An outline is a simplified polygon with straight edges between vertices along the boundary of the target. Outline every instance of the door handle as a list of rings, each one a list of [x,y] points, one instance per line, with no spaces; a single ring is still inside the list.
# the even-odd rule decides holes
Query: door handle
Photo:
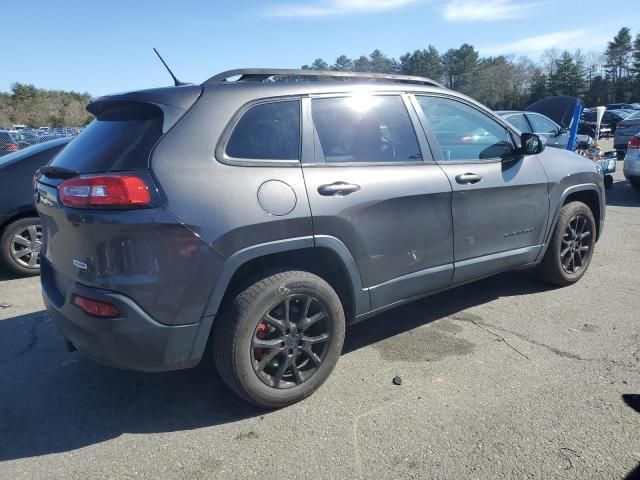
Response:
[[[482,176],[472,173],[467,173],[456,176],[455,178],[457,182],[457,183],[464,184],[474,184],[479,182],[482,180]]]
[[[360,185],[343,182],[339,181],[331,184],[320,185],[317,189],[320,195],[327,196],[344,196],[357,191],[361,189]]]

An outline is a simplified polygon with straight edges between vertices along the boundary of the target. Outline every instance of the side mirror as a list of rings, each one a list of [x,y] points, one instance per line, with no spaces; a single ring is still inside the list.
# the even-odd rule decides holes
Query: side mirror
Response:
[[[565,134],[569,131],[566,127],[562,127],[557,131],[557,135],[555,136],[559,136]]]
[[[544,149],[545,143],[538,135],[531,133],[523,133],[521,136],[521,153],[525,155],[533,155],[541,153]]]

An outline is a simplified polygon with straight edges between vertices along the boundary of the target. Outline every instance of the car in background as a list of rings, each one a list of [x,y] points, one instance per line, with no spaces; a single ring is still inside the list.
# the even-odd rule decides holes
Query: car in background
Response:
[[[499,115],[524,133],[534,133],[539,136],[545,137],[547,146],[561,149],[574,150],[577,142],[589,142],[589,138],[584,135],[576,135],[575,139],[571,139],[571,129],[575,122],[579,122],[580,115],[582,111],[582,101],[575,97],[565,96],[554,96],[542,99],[530,105],[523,111],[497,111]]]
[[[18,135],[18,132],[10,130],[0,130],[0,157],[20,150],[25,147],[30,145],[27,142],[21,141]]]
[[[524,133],[533,133],[543,136],[547,139],[546,146],[567,149],[570,135],[568,129],[562,127],[549,118],[539,113],[523,111],[497,111],[496,113]]]
[[[603,137],[614,135],[618,123],[630,116],[630,112],[626,110],[621,110],[609,110],[605,111],[601,121],[600,132],[600,136]],[[594,109],[584,111],[580,122],[579,133],[595,137],[597,116],[597,111]]]
[[[640,132],[640,111],[637,111],[617,124],[614,141],[614,149],[621,151],[626,151],[629,142],[633,136]]]
[[[632,136],[628,144],[624,161],[623,171],[624,175],[630,182],[633,188],[640,191],[640,132]]]
[[[43,139],[41,136],[30,130],[25,129],[18,131],[15,135],[19,142],[21,142],[29,146],[37,144],[42,143]]]
[[[638,103],[615,103],[613,104],[608,104],[606,107],[607,110],[630,109],[628,110],[640,110],[640,104]]]
[[[41,246],[42,232],[41,223],[33,203],[32,179],[36,170],[46,164],[70,142],[75,137],[66,137],[25,148],[0,158],[0,264],[16,274],[24,276],[35,275],[39,274],[40,264],[39,254]]]

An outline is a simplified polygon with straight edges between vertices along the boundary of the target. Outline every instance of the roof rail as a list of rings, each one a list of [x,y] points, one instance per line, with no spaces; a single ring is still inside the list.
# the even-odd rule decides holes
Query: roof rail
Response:
[[[314,70],[290,69],[273,69],[256,68],[252,69],[236,69],[223,72],[216,75],[203,82],[203,86],[228,82],[228,78],[239,77],[235,82],[250,83],[259,83],[274,77],[319,77],[353,79],[364,80],[362,79],[392,81],[404,83],[426,85],[446,88],[441,84],[426,77],[364,72],[340,71]]]

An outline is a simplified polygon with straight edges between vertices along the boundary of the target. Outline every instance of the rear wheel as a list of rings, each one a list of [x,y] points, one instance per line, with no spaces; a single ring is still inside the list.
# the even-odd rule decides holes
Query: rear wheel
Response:
[[[593,214],[587,205],[581,202],[572,202],[562,207],[560,211],[552,238],[544,257],[538,268],[542,278],[551,283],[561,286],[570,285],[578,281],[585,273],[590,263],[595,245],[596,225]]]
[[[287,271],[269,276],[248,287],[237,296],[215,323],[213,345],[217,368],[225,382],[242,398],[260,407],[275,408],[286,406],[301,400],[312,394],[328,377],[338,361],[344,340],[345,318],[339,297],[329,284],[319,277],[310,273],[301,271]]]
[[[40,253],[42,245],[42,226],[39,217],[27,217],[15,221],[7,225],[4,230],[0,239],[0,262],[8,269],[14,273],[24,276],[38,275],[40,271]]]

